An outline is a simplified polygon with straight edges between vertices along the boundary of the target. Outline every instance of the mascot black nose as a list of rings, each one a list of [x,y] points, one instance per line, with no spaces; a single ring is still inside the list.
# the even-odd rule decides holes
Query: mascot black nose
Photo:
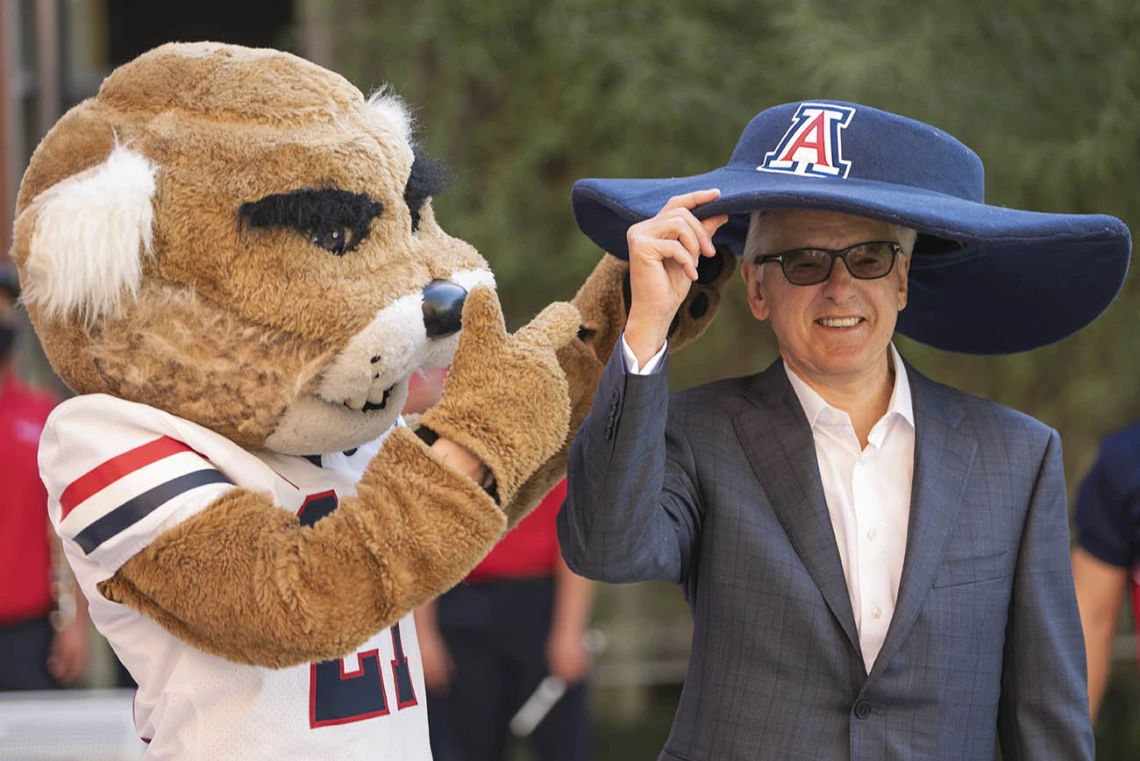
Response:
[[[426,334],[429,339],[443,338],[457,333],[461,327],[461,312],[467,293],[466,289],[451,281],[437,279],[430,282],[423,290],[423,316]]]

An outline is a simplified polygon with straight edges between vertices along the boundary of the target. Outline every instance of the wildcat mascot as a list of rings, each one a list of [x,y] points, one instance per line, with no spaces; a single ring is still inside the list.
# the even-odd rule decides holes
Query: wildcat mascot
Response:
[[[431,207],[442,173],[416,149],[405,106],[385,94],[367,100],[346,79],[287,53],[205,43],[164,45],[113,71],[95,96],[68,112],[38,146],[20,187],[13,249],[30,318],[55,371],[77,395],[56,408],[41,440],[40,465],[50,496],[49,512],[99,628],[138,683],[134,720],[152,758],[230,759],[429,759],[419,648],[410,611],[457,583],[564,473],[568,436],[588,411],[599,374],[625,322],[624,264],[606,255],[571,304],[553,304],[513,335],[505,332],[489,266],[474,248],[440,229]],[[697,336],[715,313],[732,258],[724,255],[690,297],[690,307],[674,332],[675,347]],[[452,365],[441,400],[412,431],[398,417],[416,367]]]

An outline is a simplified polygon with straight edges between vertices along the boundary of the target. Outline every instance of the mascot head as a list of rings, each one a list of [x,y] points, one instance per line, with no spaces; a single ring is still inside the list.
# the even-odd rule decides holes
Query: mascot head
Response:
[[[13,257],[19,269],[27,311],[56,373],[77,393],[103,393],[159,408],[218,432],[245,447],[300,455],[349,449],[377,437],[394,423],[407,395],[408,379],[418,366],[446,366],[456,348],[462,299],[473,285],[494,285],[487,264],[473,247],[444,233],[434,218],[429,197],[441,187],[441,171],[416,151],[409,113],[398,99],[382,93],[368,100],[344,78],[290,54],[215,44],[169,44],[151,51],[110,74],[96,96],[69,110],[38,146],[19,190]]]

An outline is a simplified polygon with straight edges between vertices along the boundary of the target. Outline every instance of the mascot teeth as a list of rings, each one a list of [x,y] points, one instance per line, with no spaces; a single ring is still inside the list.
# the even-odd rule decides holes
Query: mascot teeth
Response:
[[[359,412],[367,412],[386,409],[388,399],[395,386],[391,386],[382,390],[372,390],[368,393],[357,396],[343,402],[344,406]]]
[[[395,386],[391,386],[381,391],[374,391],[369,395],[368,400],[362,410],[366,412],[385,408],[390,394]]]

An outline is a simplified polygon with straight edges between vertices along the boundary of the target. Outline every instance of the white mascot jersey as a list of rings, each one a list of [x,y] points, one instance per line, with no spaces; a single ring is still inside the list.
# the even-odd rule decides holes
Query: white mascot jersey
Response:
[[[424,686],[416,634],[411,614],[343,659],[276,670],[233,663],[191,647],[130,607],[106,601],[95,587],[161,534],[198,513],[235,486],[273,495],[278,505],[299,515],[309,525],[335,508],[340,498],[352,495],[367,463],[382,445],[382,439],[347,453],[308,458],[267,453],[253,454],[205,428],[153,408],[103,395],[88,395],[64,401],[50,416],[42,437],[39,458],[41,474],[48,490],[51,519],[90,607],[90,616],[139,685],[134,704],[135,725],[148,746],[147,759],[430,759]]]

